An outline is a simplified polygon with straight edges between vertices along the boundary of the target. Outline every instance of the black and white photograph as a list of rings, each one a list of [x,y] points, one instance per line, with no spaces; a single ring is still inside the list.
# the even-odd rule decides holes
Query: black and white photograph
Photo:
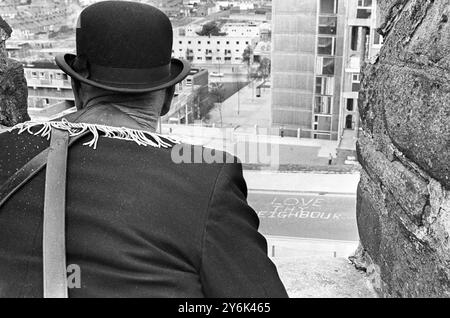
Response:
[[[450,298],[450,0],[441,0],[89,0],[0,0],[0,298],[139,298],[172,300],[165,308],[167,313],[206,316],[227,313],[280,313],[280,307],[304,299]]]

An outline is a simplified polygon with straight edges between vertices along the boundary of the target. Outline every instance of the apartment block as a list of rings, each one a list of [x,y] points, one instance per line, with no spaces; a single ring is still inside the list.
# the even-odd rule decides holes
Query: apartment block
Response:
[[[341,137],[346,133],[353,132],[356,136],[359,128],[358,98],[360,86],[360,72],[361,64],[365,61],[369,62],[376,57],[380,50],[383,42],[382,37],[376,32],[377,20],[376,0],[346,0],[347,16],[345,28],[345,54],[342,91],[340,127]]]
[[[297,135],[300,130],[300,137],[328,140],[339,140],[346,128],[356,130],[358,121],[356,101],[358,97],[360,64],[363,58],[373,55],[372,44],[381,41],[373,31],[375,1],[369,0],[273,0],[272,53],[272,125],[281,128],[285,135]]]
[[[213,36],[209,37],[205,36],[175,36],[173,42],[173,57],[185,59],[197,65],[200,64],[242,64],[242,55],[244,51],[249,45],[253,46],[255,39],[252,37]]]

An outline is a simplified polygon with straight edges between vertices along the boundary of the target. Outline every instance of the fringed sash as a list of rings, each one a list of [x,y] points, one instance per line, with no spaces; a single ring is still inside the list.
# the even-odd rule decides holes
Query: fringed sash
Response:
[[[181,143],[179,141],[171,137],[147,131],[133,129],[122,127],[115,127],[95,124],[79,123],[73,123],[63,119],[61,121],[39,122],[28,121],[28,122],[21,123],[9,129],[8,131],[12,131],[18,129],[18,134],[25,132],[50,139],[52,128],[63,130],[68,132],[70,137],[76,136],[88,131],[92,134],[93,138],[89,141],[83,144],[96,149],[100,133],[103,133],[101,137],[131,141],[141,146],[149,146],[159,148],[170,148],[175,144]],[[38,132],[33,132],[31,128],[36,127],[42,125],[42,127]]]

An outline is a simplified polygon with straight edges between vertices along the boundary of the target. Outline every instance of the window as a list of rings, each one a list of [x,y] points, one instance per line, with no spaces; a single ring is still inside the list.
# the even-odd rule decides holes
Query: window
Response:
[[[338,0],[320,0],[320,13],[323,14],[336,14],[337,12],[337,10]]]
[[[357,9],[357,18],[360,19],[369,19],[371,16],[371,10],[369,9]]]
[[[360,74],[353,74],[352,77],[352,91],[355,92],[359,92],[360,88]]]
[[[236,41],[236,44],[239,45],[239,41]]]
[[[335,60],[334,58],[330,58],[322,57],[318,56],[316,62],[316,69],[318,74],[323,75],[334,75],[335,69]]]
[[[335,38],[329,37],[319,37],[318,40],[318,54],[323,55],[335,55],[336,53]]]
[[[330,35],[336,35],[337,17],[319,17],[319,34]]]
[[[315,113],[324,114],[331,114],[332,98],[331,96],[316,96],[315,99],[315,110],[314,108]]]
[[[315,93],[321,95],[327,95],[332,96],[334,93],[334,78],[332,77],[316,77],[316,88]]]
[[[231,43],[228,41],[226,41],[226,44],[229,45]]]
[[[379,33],[375,31],[374,34],[374,45],[379,45],[383,44],[383,38]]]
[[[357,18],[360,19],[367,19],[371,17],[372,7],[372,0],[358,0],[357,11]]]
[[[347,115],[346,117],[345,124],[345,128],[348,129],[354,129],[354,127],[353,116],[351,115]]]
[[[354,25],[351,29],[351,45],[350,43],[351,50],[355,51],[358,50],[359,31],[359,27],[355,26]]]
[[[372,0],[358,0],[358,7],[371,7],[372,5]]]
[[[352,99],[347,99],[346,108],[349,111],[353,111],[354,109],[354,100]]]

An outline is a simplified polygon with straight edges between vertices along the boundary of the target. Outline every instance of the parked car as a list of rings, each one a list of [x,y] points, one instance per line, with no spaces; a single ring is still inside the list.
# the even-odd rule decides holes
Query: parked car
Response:
[[[219,72],[214,71],[210,73],[210,76],[215,77],[224,77],[224,74],[223,73],[219,73]]]

